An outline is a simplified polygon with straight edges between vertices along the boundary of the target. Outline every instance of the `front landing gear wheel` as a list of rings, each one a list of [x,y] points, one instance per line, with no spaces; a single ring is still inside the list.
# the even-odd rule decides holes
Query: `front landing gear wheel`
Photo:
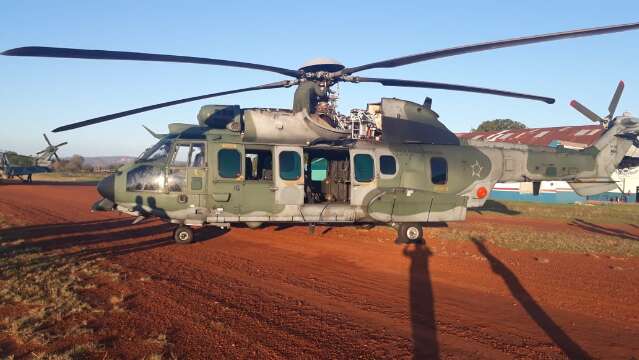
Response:
[[[396,226],[397,234],[397,238],[395,242],[398,244],[409,244],[411,243],[420,244],[424,242],[423,237],[423,229],[421,224],[415,223],[401,223]]]
[[[176,243],[181,244],[187,244],[193,242],[194,237],[192,229],[186,226],[178,226],[174,232],[174,239]]]

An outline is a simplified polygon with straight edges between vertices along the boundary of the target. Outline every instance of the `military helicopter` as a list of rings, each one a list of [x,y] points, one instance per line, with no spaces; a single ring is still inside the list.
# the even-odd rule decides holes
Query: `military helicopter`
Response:
[[[10,179],[16,177],[28,183],[32,183],[32,175],[38,173],[44,173],[51,172],[51,165],[56,161],[60,161],[57,151],[61,147],[67,144],[67,141],[56,145],[52,144],[46,134],[42,134],[48,146],[41,151],[37,152],[35,156],[20,155],[14,152],[5,151],[0,153],[0,179],[5,178]]]
[[[421,104],[387,97],[344,115],[336,111],[335,103],[337,95],[331,87],[341,82],[381,84],[387,86],[440,89],[488,94],[554,103],[553,98],[479,87],[423,81],[362,77],[353,74],[375,68],[392,68],[429,60],[513,46],[639,29],[639,23],[626,24],[562,32],[468,45],[404,56],[349,68],[332,59],[323,58],[309,61],[296,70],[253,63],[207,58],[130,52],[44,47],[24,47],[4,51],[2,55],[86,59],[173,62],[238,67],[277,73],[292,78],[272,83],[191,97],[128,110],[59,127],[54,132],[65,131],[169,106],[237,93],[297,86],[291,110],[264,108],[241,108],[237,105],[205,105],[197,113],[198,124],[170,124],[168,134],[152,134],[160,140],[131,163],[123,166],[98,184],[98,192],[104,197],[93,206],[93,210],[117,210],[137,217],[136,222],[150,216],[156,216],[177,224],[174,234],[176,243],[193,242],[193,228],[216,226],[223,228],[242,223],[254,228],[266,223],[328,224],[392,224],[397,230],[399,243],[423,241],[423,225],[432,222],[465,220],[467,208],[483,206],[495,182],[557,180],[569,181],[580,194],[596,193],[615,185],[609,178],[630,146],[638,143],[639,119],[627,115],[613,116],[622,91],[617,92],[604,119],[580,105],[579,110],[605,125],[607,130],[594,145],[586,149],[542,148],[520,145],[461,141],[440,120],[429,97]]]

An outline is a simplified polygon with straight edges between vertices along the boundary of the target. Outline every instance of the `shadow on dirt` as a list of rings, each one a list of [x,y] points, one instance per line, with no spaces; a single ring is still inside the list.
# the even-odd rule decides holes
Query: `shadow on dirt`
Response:
[[[23,240],[20,244],[11,245],[11,250],[17,250],[29,248],[37,248],[41,251],[56,256],[70,257],[80,260],[89,260],[101,257],[114,257],[126,254],[174,244],[172,233],[175,225],[156,220],[141,223],[136,225],[132,225],[132,218],[95,221],[27,226],[0,230],[0,243],[3,247],[12,242]],[[226,232],[215,227],[207,227],[194,232],[196,242],[218,237]],[[63,255],[58,252],[65,249]]]
[[[433,292],[430,276],[429,267],[429,257],[433,255],[429,248],[423,244],[407,245],[403,251],[403,255],[411,259],[410,270],[410,290],[409,288],[411,320],[413,343],[413,359],[435,358],[439,358],[439,347],[437,342]]]
[[[492,271],[501,277],[509,289],[513,296],[525,310],[531,318],[553,341],[570,359],[588,359],[593,358],[565,333],[542,308],[527,291],[520,282],[515,274],[503,263],[498,258],[491,254],[484,244],[482,238],[471,237],[472,242],[474,243],[481,254],[489,261]]]
[[[589,222],[579,219],[574,219],[570,224],[570,225],[576,226],[584,230],[595,233],[600,234],[617,237],[623,239],[630,240],[639,241],[639,235],[638,235],[622,230],[606,227]],[[630,226],[636,227],[634,224]]]
[[[99,180],[78,181],[55,181],[35,180],[30,183],[21,180],[17,180],[11,179],[12,180],[5,179],[0,180],[0,185],[6,186],[7,185],[13,185],[36,186],[93,186],[97,186]]]
[[[507,206],[500,202],[492,200],[487,200],[483,207],[475,208],[469,208],[469,210],[483,215],[483,212],[490,212],[513,216],[521,214],[521,212],[508,208]]]

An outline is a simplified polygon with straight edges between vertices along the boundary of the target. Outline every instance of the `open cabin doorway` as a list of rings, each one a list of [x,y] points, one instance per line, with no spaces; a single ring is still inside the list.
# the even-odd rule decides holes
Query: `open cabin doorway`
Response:
[[[305,191],[304,204],[328,204],[332,203],[341,204],[349,204],[350,198],[350,162],[349,151],[345,149],[317,148],[304,149],[304,185]]]

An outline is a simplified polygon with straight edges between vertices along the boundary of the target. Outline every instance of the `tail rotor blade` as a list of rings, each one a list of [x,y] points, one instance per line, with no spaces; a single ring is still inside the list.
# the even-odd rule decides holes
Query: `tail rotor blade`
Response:
[[[623,81],[620,81],[617,87],[610,104],[608,108],[609,112],[608,118],[612,120],[617,107],[625,85]]]
[[[49,146],[53,146],[52,145],[47,136],[45,135],[47,134],[43,134],[44,137]]]
[[[591,120],[591,121],[600,123],[606,121],[576,100],[572,100],[570,104],[572,107]]]

